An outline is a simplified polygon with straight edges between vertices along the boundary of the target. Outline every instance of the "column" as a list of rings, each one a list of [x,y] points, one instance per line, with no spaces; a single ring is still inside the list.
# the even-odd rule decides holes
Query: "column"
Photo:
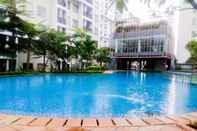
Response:
[[[6,62],[6,71],[9,71],[9,59],[7,59]]]
[[[138,53],[142,52],[141,51],[141,40],[138,40]]]

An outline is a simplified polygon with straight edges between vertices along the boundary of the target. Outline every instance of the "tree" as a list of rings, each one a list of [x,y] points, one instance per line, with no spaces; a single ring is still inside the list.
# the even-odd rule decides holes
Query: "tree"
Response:
[[[123,12],[123,10],[127,10],[127,8],[128,0],[111,0],[109,1],[110,7],[113,5],[115,5],[115,7],[118,11]],[[161,5],[162,5],[168,0],[138,0],[142,2],[143,2],[143,3],[148,5],[150,8],[150,3],[153,2],[160,6]],[[193,0],[189,0],[191,1]]]
[[[97,62],[101,63],[100,64],[100,66],[103,66],[103,63],[109,63],[111,61],[110,54],[110,48],[99,48],[101,49],[97,49],[96,58]]]
[[[186,47],[190,53],[191,56],[190,57],[187,62],[191,64],[193,64],[197,65],[197,41],[193,40],[189,42]]]
[[[61,32],[58,32],[54,30],[49,30],[45,32],[42,32],[39,36],[39,40],[35,46],[35,51],[34,51],[36,55],[40,55],[43,56],[43,71],[47,70],[46,69],[46,66],[48,62],[49,59],[52,60],[56,59],[63,56],[65,52],[65,34]]]
[[[26,37],[27,41],[27,44],[26,42],[24,46],[23,44],[23,50],[27,53],[26,62],[26,70],[29,70],[31,56],[31,52],[33,52],[35,42],[36,38],[36,37],[40,32],[41,34],[41,30],[40,30],[37,28],[35,27],[37,26],[29,22],[25,22],[25,20],[22,25],[22,26],[19,27],[20,30],[21,28],[21,32],[22,30],[24,34],[27,38]]]
[[[110,2],[110,8],[114,3],[116,8],[116,9],[120,11],[121,12],[123,12],[124,9],[127,9],[127,6],[128,0],[110,0],[109,4]],[[151,2],[153,2],[158,5],[160,6],[165,4],[167,0],[139,0],[142,2],[145,4],[146,4],[150,7]],[[184,1],[188,3],[195,9],[197,9],[197,1],[195,0],[186,0]]]
[[[26,45],[23,45],[23,50],[25,49],[27,53],[27,64],[26,69],[29,70],[30,56],[31,50],[32,48],[33,36],[34,38],[37,33],[37,30],[35,29],[35,25],[31,23],[25,21],[18,16],[25,12],[22,7],[24,7],[25,4],[25,0],[18,0],[17,3],[17,7],[16,4],[16,0],[0,0],[0,4],[4,6],[3,8],[2,6],[1,13],[2,13],[6,14],[2,17],[1,16],[0,27],[1,29],[10,31],[11,33],[12,31],[12,36],[13,38],[11,43],[14,44],[12,43],[16,44],[15,41],[15,40],[18,34],[19,35],[21,36],[25,34],[28,38],[28,43],[27,41]],[[18,51],[17,48],[16,51]],[[20,10],[21,9],[23,10]]]
[[[97,42],[91,39],[93,38],[86,32],[80,29],[76,29],[78,30],[75,30],[75,32],[73,36],[73,42],[75,46],[74,50],[73,52],[76,58],[80,58],[79,59],[81,63],[83,68],[83,64],[86,68],[87,66],[87,65],[91,63],[91,61],[93,58],[95,54],[96,50],[96,44]]]
[[[92,60],[95,54],[96,50],[96,41],[92,40],[91,36],[90,35],[86,35],[84,39],[86,40],[83,41],[83,45],[82,43],[80,53],[82,63],[85,63],[85,67],[87,67],[87,65],[91,64],[91,60]]]

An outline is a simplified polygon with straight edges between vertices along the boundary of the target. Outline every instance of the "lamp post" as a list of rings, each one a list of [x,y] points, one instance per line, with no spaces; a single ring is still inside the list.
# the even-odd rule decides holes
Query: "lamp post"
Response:
[[[9,44],[7,44],[8,41],[9,43],[9,36],[6,36],[6,42],[5,47],[4,47],[6,50],[10,48]],[[6,64],[6,71],[9,71],[9,59],[7,55]]]
[[[18,46],[19,46],[18,43],[19,45],[18,38],[19,37],[15,37],[15,41],[14,41],[16,45],[17,49],[16,47],[16,65],[15,69],[18,70],[19,68],[19,60],[20,62],[19,57],[19,53],[18,49],[19,51]]]

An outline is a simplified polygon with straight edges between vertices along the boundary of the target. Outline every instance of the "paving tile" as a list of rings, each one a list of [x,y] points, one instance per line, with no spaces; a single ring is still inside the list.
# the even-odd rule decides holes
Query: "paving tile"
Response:
[[[168,118],[169,118],[176,121],[176,123],[189,124],[190,121],[181,117],[175,116],[168,116]]]
[[[16,116],[8,116],[4,118],[5,119],[0,120],[0,124],[3,125],[8,125],[20,119],[20,117]]]
[[[3,126],[5,127],[0,127],[0,131],[20,131],[16,129],[8,126]]]
[[[165,123],[161,121],[155,117],[149,117],[147,118],[143,118],[143,119],[145,122],[150,124],[151,125],[156,125]]]
[[[182,131],[184,130],[180,128],[175,125],[158,125],[160,126],[156,125],[154,126],[143,127],[139,128],[139,130],[137,131]]]
[[[29,125],[32,126],[45,126],[50,122],[51,118],[37,118],[37,119],[30,123]]]
[[[68,128],[63,131],[94,131],[92,129],[88,129],[80,128]],[[109,130],[104,130],[107,131]]]
[[[133,126],[146,126],[147,125],[144,121],[139,118],[127,118],[127,119],[132,125]]]
[[[166,117],[160,116],[162,117],[156,117],[157,119],[163,122],[163,124],[175,124],[177,122],[173,120]]]
[[[85,118],[87,119],[83,119],[83,122],[82,127],[97,127],[97,123],[96,119],[92,118]]]
[[[90,129],[90,131],[117,131],[117,129],[116,128],[108,127],[101,127],[103,128],[98,128]]]
[[[196,117],[189,115],[183,115],[180,117],[182,117],[191,121],[197,121],[197,117]]]
[[[177,126],[181,128],[182,129],[184,130],[182,131],[196,131],[196,130],[186,125],[179,123],[177,123]]]
[[[66,123],[65,127],[81,127],[81,122],[82,120],[81,119],[77,119],[71,118],[73,119],[68,119],[67,123]]]
[[[66,129],[62,127],[52,127],[54,128],[50,127],[45,127],[44,131],[66,131]]]
[[[33,117],[27,117],[23,116],[25,117],[20,117],[22,118],[17,121],[11,124],[14,125],[21,125],[25,126],[29,124],[34,120],[37,118]]]
[[[25,127],[21,130],[19,131],[47,131],[45,127],[37,127],[27,126]]]
[[[113,122],[114,121],[116,126],[131,126],[126,119],[122,118],[113,118]]]
[[[4,119],[9,115],[2,114],[0,114],[0,120]]]
[[[17,130],[18,131],[19,131],[23,130],[25,126],[13,125],[11,125],[7,126]]]
[[[139,131],[140,128],[138,127],[118,127],[114,130],[117,131]]]
[[[98,119],[99,127],[113,127],[114,125],[111,119],[105,118],[100,118]]]
[[[193,113],[188,114],[195,117],[197,117],[197,112],[195,112]]]
[[[66,119],[54,118],[54,120],[53,118],[51,122],[50,120],[50,123],[46,126],[49,127],[63,127],[67,120]]]

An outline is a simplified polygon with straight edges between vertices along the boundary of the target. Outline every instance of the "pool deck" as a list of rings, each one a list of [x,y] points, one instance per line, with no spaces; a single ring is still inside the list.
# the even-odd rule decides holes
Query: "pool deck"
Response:
[[[197,131],[187,126],[190,122],[192,122],[197,121],[197,112],[192,112],[194,113],[190,113],[178,116],[157,116],[141,118],[81,118],[83,119],[75,118],[53,118],[43,117],[23,116],[19,116],[0,114],[0,131]]]

